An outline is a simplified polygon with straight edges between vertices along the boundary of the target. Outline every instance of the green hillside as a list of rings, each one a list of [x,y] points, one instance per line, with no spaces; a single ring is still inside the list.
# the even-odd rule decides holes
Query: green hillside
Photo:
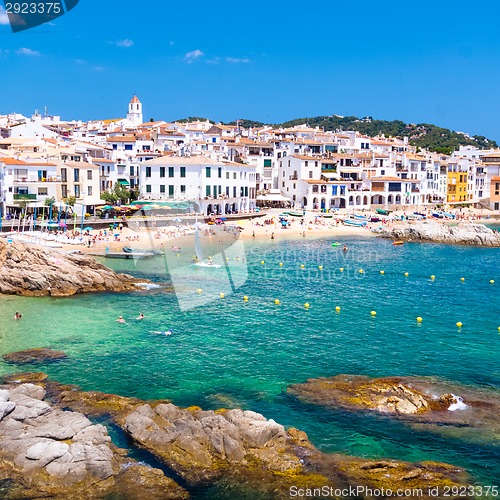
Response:
[[[471,137],[431,124],[424,123],[418,124],[407,124],[399,120],[390,121],[382,120],[375,120],[370,117],[360,119],[354,116],[342,117],[334,115],[332,116],[320,116],[312,118],[300,118],[277,125],[286,128],[306,123],[313,128],[317,126],[327,131],[342,130],[346,131],[353,130],[372,137],[378,135],[393,136],[401,138],[407,135],[411,144],[421,148],[440,153],[449,154],[453,151],[458,149],[460,145],[473,145],[482,149],[486,149],[498,147],[496,142],[485,137],[476,135]]]

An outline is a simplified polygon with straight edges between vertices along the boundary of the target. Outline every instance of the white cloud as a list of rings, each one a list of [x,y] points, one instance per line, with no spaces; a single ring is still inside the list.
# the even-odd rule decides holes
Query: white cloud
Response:
[[[200,50],[196,49],[196,50],[189,52],[185,54],[185,60],[189,63],[191,63],[197,61],[200,57],[204,56],[204,53]]]
[[[117,46],[120,47],[128,48],[133,46],[134,45],[134,41],[129,39],[122,39],[124,40],[119,40],[113,43]]]
[[[94,66],[92,69],[95,71],[100,72],[105,71],[106,68],[102,66]]]
[[[0,6],[0,25],[8,25],[10,24],[8,15],[7,15],[5,10],[4,8]]]
[[[242,58],[226,57],[225,60],[226,62],[231,63],[248,63],[251,61],[247,58]]]
[[[75,59],[72,61],[76,64],[81,65],[85,64],[85,61],[81,59]]]
[[[29,48],[21,48],[16,51],[16,53],[19,55],[32,56],[39,56],[41,55],[40,52],[33,50]]]

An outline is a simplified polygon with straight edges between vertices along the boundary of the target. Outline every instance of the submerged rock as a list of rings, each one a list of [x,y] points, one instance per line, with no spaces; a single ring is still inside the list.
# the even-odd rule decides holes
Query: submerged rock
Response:
[[[381,236],[397,240],[422,241],[457,244],[496,247],[500,247],[500,234],[496,233],[484,225],[470,222],[461,222],[457,225],[452,226],[448,224],[431,221],[423,221],[419,222],[411,221],[399,223],[392,227],[384,228],[380,234]]]
[[[0,240],[0,294],[9,294],[27,296],[68,296],[80,293],[108,291],[120,292],[140,289],[135,278],[125,274],[118,274],[87,256],[72,254],[68,254],[55,250],[47,250],[34,246],[28,246],[18,242],[9,244],[4,241]]]
[[[67,358],[67,355],[62,351],[54,350],[47,348],[34,348],[26,350],[10,353],[3,355],[2,357],[7,363],[22,364],[39,364],[57,361]]]

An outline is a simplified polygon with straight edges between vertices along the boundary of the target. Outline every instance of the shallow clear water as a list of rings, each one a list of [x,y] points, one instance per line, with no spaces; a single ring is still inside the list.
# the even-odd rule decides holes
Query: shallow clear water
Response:
[[[483,393],[500,389],[500,287],[499,250],[412,243],[394,248],[386,239],[348,239],[349,252],[331,246],[331,240],[299,240],[245,243],[246,251],[230,262],[233,280],[242,281],[248,267],[248,280],[232,295],[225,269],[190,269],[175,285],[195,305],[203,296],[215,299],[202,306],[180,310],[174,293],[157,290],[126,294],[96,294],[63,299],[0,297],[0,354],[28,348],[45,346],[66,351],[68,360],[41,368],[56,380],[96,390],[143,398],[169,398],[180,406],[198,405],[205,408],[240,407],[255,410],[285,425],[306,430],[312,442],[322,450],[371,457],[389,457],[407,460],[438,460],[465,466],[481,483],[490,484],[500,477],[498,435],[473,443],[413,429],[403,423],[371,414],[327,410],[301,403],[283,393],[287,386],[310,378],[347,373],[381,376],[397,375],[438,376],[459,384],[473,385]],[[116,269],[161,282],[169,280],[163,257],[135,263],[130,261],[105,261]],[[27,370],[0,362],[0,374]],[[170,337],[153,333],[171,328],[175,331]],[[12,321],[15,310],[23,314],[22,321]],[[114,322],[119,315],[126,317],[126,325]],[[191,258],[181,254],[178,262],[184,264]],[[133,319],[141,312],[147,317],[141,322]],[[457,320],[464,324],[460,331],[456,326]],[[424,319],[421,325],[416,322],[417,315]]]

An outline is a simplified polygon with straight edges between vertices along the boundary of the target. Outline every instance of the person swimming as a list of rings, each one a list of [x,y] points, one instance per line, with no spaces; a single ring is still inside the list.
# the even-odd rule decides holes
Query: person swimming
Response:
[[[173,329],[170,329],[166,331],[154,331],[153,333],[155,334],[168,336],[173,334]]]
[[[13,319],[16,320],[18,320],[22,318],[22,315],[20,313],[16,312]]]
[[[144,314],[142,313],[140,313],[138,317],[137,316],[136,320],[141,320],[145,318]]]
[[[344,245],[343,250],[344,252],[348,251],[348,249],[347,245]]]
[[[116,319],[116,322],[122,323],[126,323],[126,321],[122,318],[124,317],[120,316]]]

